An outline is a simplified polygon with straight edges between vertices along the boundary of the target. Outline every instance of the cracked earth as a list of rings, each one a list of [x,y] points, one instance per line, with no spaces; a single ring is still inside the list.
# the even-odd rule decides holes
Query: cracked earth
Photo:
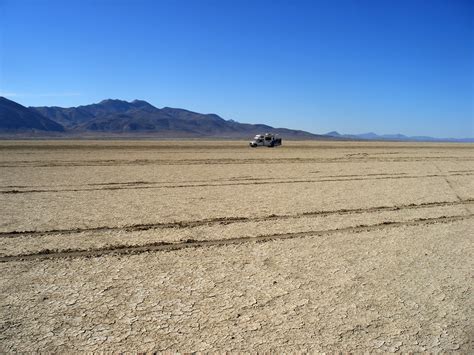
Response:
[[[0,145],[0,352],[74,351],[294,351],[473,352],[473,279],[474,147],[468,144],[434,144],[346,142],[289,142],[277,149],[248,149],[244,142],[48,141],[2,141]]]

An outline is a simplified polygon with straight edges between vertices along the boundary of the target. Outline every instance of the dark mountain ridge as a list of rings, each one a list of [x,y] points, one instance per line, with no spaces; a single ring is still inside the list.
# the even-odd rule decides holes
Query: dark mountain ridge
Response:
[[[426,136],[408,136],[401,134],[389,134],[379,135],[373,132],[364,133],[360,134],[341,134],[336,131],[332,131],[325,134],[325,136],[337,138],[343,138],[355,140],[366,140],[389,141],[400,141],[423,142],[452,142],[467,143],[474,142],[474,138],[437,138]]]
[[[266,132],[279,134],[286,139],[351,140],[371,140],[447,142],[474,142],[473,138],[458,139],[448,138],[437,138],[422,136],[409,137],[400,134],[380,135],[372,132],[361,134],[339,134],[336,130],[323,135],[313,134],[305,131],[282,128],[276,128],[262,124],[252,124],[242,123],[232,120],[226,120],[216,114],[203,114],[184,109],[167,107],[158,108],[142,100],[134,100],[130,102],[114,99],[108,99],[92,104],[66,108],[54,106],[50,107],[26,107],[0,96],[0,132],[4,135],[40,135],[50,134],[63,137],[114,137],[127,136],[131,137],[184,138],[249,138],[257,134]]]
[[[5,98],[0,96],[0,131],[14,132],[15,131],[42,131],[63,132],[64,128],[62,125],[42,115],[37,112]]]
[[[326,137],[299,130],[294,130],[283,128],[276,128],[266,125],[241,123],[231,120],[226,120],[216,114],[203,114],[184,109],[167,107],[158,108],[142,100],[135,100],[130,102],[114,99],[107,99],[95,104],[67,108],[55,107],[30,107],[31,110],[60,123],[66,128],[67,132],[79,134],[81,132],[112,133],[116,134],[120,133],[133,134],[144,133],[164,137],[205,137],[248,138],[258,133],[270,132],[271,133],[284,134],[286,138],[315,139],[329,139]]]

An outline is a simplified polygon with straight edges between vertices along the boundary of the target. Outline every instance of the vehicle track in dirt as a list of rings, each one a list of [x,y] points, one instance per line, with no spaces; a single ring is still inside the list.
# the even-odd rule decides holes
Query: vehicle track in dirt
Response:
[[[357,177],[330,178],[310,179],[292,179],[273,181],[260,181],[238,182],[232,182],[211,184],[207,183],[197,184],[179,184],[156,186],[162,183],[153,183],[154,185],[150,186],[150,184],[127,184],[119,185],[115,182],[114,186],[109,186],[98,188],[86,188],[64,189],[41,189],[19,190],[17,189],[0,191],[1,194],[13,194],[36,193],[76,192],[95,191],[125,190],[144,189],[163,189],[184,188],[207,187],[232,186],[259,185],[286,184],[311,183],[329,182],[350,181],[375,180],[408,179],[434,178],[438,177],[446,179],[447,176],[469,176],[474,175],[474,173],[456,173],[454,174],[438,174],[416,175],[373,176]]]
[[[15,165],[8,162],[0,162],[0,167],[82,167],[111,166],[122,166],[135,165],[139,166],[158,165],[215,165],[238,164],[256,164],[260,165],[267,164],[274,164],[323,163],[362,163],[385,162],[415,162],[438,161],[461,162],[473,162],[474,158],[469,157],[449,156],[437,156],[431,157],[425,156],[420,158],[402,157],[391,157],[387,158],[375,157],[370,157],[370,155],[365,155],[361,156],[357,156],[330,158],[289,158],[267,159],[206,159],[172,160],[89,160],[81,162],[77,161],[47,161],[15,161]]]
[[[38,231],[18,231],[0,232],[0,238],[10,238],[30,236],[55,235],[65,235],[78,234],[86,232],[128,231],[126,232],[141,231],[159,229],[178,228],[180,229],[197,227],[206,225],[210,225],[229,224],[243,222],[254,222],[289,219],[296,219],[304,217],[319,216],[344,215],[368,213],[388,211],[396,211],[427,208],[432,208],[448,206],[459,206],[474,203],[474,199],[464,199],[466,200],[454,201],[430,202],[418,204],[412,204],[392,206],[380,206],[367,208],[330,210],[326,211],[311,211],[298,214],[277,215],[273,214],[259,217],[230,217],[214,218],[191,221],[183,221],[164,223],[139,224],[123,226],[107,226],[87,228],[62,229]]]
[[[89,250],[77,250],[73,249],[58,251],[44,250],[37,253],[0,257],[0,263],[16,261],[44,260],[49,259],[67,258],[88,257],[98,257],[106,255],[125,255],[138,254],[148,252],[163,252],[179,250],[187,248],[198,248],[214,246],[222,246],[254,242],[266,242],[274,240],[290,239],[306,237],[312,237],[342,233],[356,233],[364,231],[371,231],[392,228],[440,223],[449,223],[472,218],[474,214],[466,214],[465,215],[434,217],[436,218],[423,218],[400,222],[392,221],[386,221],[381,223],[369,225],[361,225],[334,229],[309,231],[292,233],[286,233],[263,235],[259,235],[251,237],[209,240],[202,241],[190,239],[184,242],[176,243],[156,242],[144,245],[134,246],[116,245],[112,247],[107,247]]]
[[[54,187],[76,187],[99,186],[122,186],[149,185],[172,184],[176,181],[166,180],[162,181],[134,181],[112,182],[97,183],[77,184],[55,184]],[[285,178],[273,177],[267,177],[263,178],[253,177],[232,177],[230,178],[207,179],[191,180],[182,180],[181,183],[188,183],[221,182],[255,181],[264,181],[281,180]],[[407,175],[407,173],[373,173],[369,174],[354,174],[332,175],[324,175],[318,178],[336,178],[359,177],[384,176],[396,176]],[[8,185],[4,186],[0,186],[0,188],[21,188],[25,189],[44,188],[50,188],[52,185]],[[312,174],[320,173],[320,171],[313,171],[308,172]],[[462,171],[466,173],[470,171]],[[286,179],[294,179],[289,177]]]

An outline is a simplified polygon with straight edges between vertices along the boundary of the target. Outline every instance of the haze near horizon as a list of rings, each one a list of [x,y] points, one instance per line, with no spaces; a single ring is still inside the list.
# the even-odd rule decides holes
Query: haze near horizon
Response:
[[[462,138],[474,136],[474,72],[473,68],[474,6],[471,1],[336,1],[332,2],[314,1],[233,1],[52,1],[0,0],[0,95],[27,106],[78,106],[113,98],[128,100],[143,99],[158,107],[179,107],[203,113],[214,112],[227,119],[323,133],[334,130],[343,133],[375,132]]]

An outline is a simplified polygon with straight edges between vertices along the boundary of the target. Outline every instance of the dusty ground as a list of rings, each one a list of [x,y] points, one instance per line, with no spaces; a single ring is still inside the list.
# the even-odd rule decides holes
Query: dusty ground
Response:
[[[474,145],[437,144],[322,142],[288,142],[278,149],[249,149],[244,142],[42,141],[2,141],[0,149],[0,351],[155,351],[160,350],[205,351],[209,350],[260,351],[473,351],[473,317]]]

